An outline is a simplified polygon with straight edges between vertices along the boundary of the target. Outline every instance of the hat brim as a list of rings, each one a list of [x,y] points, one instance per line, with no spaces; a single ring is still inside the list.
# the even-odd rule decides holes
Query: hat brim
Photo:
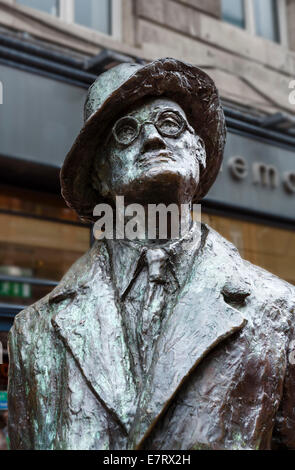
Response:
[[[207,193],[217,177],[222,161],[226,135],[225,118],[216,87],[212,79],[202,70],[192,65],[173,59],[158,59],[146,65],[139,69],[109,96],[106,100],[86,122],[65,160],[61,172],[61,182],[62,194],[68,206],[75,210],[83,221],[93,221],[93,210],[95,206],[103,201],[102,196],[93,188],[91,175],[94,159],[99,157],[99,145],[103,140],[111,122],[128,107],[146,96],[153,96],[158,97],[164,95],[178,103],[184,110],[190,123],[197,133],[204,140],[207,157],[206,168],[201,170],[200,184],[194,198],[194,202],[200,201]]]

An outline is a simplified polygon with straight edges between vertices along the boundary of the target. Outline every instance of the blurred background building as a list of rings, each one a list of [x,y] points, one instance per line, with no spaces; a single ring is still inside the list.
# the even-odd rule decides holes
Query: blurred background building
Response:
[[[0,366],[0,410],[6,408],[7,366],[7,333],[17,312],[45,295],[52,289],[75,260],[89,248],[91,241],[91,227],[83,225],[61,199],[59,184],[59,169],[83,122],[83,105],[87,89],[100,73],[124,61],[144,63],[160,57],[174,57],[200,66],[215,80],[223,102],[229,132],[223,167],[216,184],[203,203],[203,220],[235,244],[245,258],[295,284],[295,0],[0,0],[0,336],[4,349],[4,364]]]

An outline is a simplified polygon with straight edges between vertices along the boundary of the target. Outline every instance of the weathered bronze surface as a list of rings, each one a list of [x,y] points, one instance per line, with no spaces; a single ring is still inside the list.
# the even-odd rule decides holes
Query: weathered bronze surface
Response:
[[[294,339],[295,287],[243,260],[233,246],[208,226],[202,225],[201,244],[194,236],[194,224],[180,240],[97,240],[92,247],[68,272],[53,292],[17,316],[10,334],[9,425],[11,444],[14,449],[250,449],[295,448],[295,367],[289,359],[290,343]],[[193,66],[171,59],[161,59],[145,66],[124,64],[101,75],[90,89],[85,109],[85,125],[65,161],[61,176],[63,194],[67,202],[84,220],[93,220],[93,207],[103,200],[113,204],[116,194],[125,196],[126,202],[180,204],[201,200],[215,180],[221,164],[225,138],[224,117],[214,83],[205,73]]]

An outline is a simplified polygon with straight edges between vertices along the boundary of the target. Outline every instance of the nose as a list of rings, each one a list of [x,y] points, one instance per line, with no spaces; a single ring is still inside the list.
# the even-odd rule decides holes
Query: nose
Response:
[[[142,129],[142,153],[148,152],[150,151],[157,150],[166,149],[166,144],[164,140],[159,133],[156,128],[153,124],[145,124]]]

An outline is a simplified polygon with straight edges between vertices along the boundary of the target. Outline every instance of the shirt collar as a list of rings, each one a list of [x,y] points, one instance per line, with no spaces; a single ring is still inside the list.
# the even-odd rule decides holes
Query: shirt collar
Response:
[[[111,261],[114,280],[120,297],[124,296],[139,273],[146,264],[145,257],[147,249],[153,249],[153,247],[147,247],[138,241],[120,240],[105,240],[110,254]],[[189,232],[180,239],[161,245],[155,245],[155,249],[160,248],[167,253],[167,257],[168,267],[179,285],[179,288],[183,286],[189,274],[193,262],[202,244],[201,240],[207,232],[202,225],[194,224]]]

